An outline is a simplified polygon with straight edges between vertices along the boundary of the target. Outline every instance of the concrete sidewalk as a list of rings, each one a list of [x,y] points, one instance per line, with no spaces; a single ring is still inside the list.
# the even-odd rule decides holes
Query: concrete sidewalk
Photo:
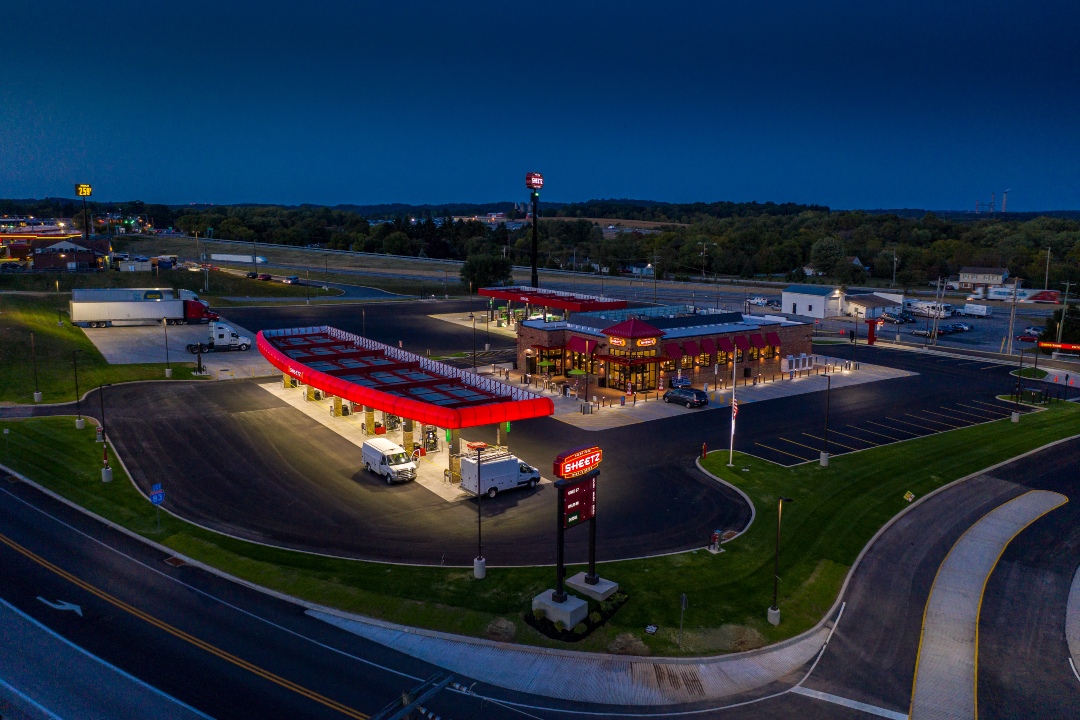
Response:
[[[969,719],[977,716],[976,677],[978,642],[978,621],[985,585],[1001,554],[1012,539],[1037,519],[1068,501],[1064,495],[1048,491],[1032,490],[998,507],[979,520],[956,542],[937,572],[926,607],[917,660],[910,715],[912,719]]]
[[[637,706],[659,706],[714,700],[755,690],[790,675],[812,660],[824,645],[830,631],[829,624],[798,638],[758,650],[706,658],[656,658],[593,654],[528,647],[421,630],[340,613],[308,609],[307,614],[352,633],[469,678],[516,691],[577,702]]]

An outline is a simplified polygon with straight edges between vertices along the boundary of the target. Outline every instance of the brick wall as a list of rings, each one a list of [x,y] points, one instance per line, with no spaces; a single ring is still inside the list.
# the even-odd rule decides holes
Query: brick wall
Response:
[[[526,350],[532,349],[534,345],[549,346],[564,346],[569,334],[564,329],[552,330],[545,330],[519,325],[517,336],[517,355],[518,369],[523,372],[526,367]]]

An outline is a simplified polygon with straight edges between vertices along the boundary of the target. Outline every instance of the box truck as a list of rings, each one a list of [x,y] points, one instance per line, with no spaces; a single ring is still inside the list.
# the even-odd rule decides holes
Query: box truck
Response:
[[[69,303],[69,310],[72,323],[81,327],[102,328],[109,326],[124,326],[157,324],[164,320],[169,324],[206,323],[217,320],[219,316],[208,309],[207,304],[190,291],[182,290],[179,298],[174,297],[175,293],[170,289],[104,289],[100,290],[74,290],[72,299]]]
[[[988,306],[968,303],[957,311],[957,314],[972,317],[992,317],[992,308]]]
[[[252,264],[252,255],[224,254],[211,254],[209,260],[219,262],[229,262],[247,264]],[[267,259],[262,256],[255,256],[255,264],[263,264],[267,263]]]
[[[417,468],[415,463],[402,447],[385,438],[372,438],[364,442],[362,446],[362,457],[365,469],[369,472],[382,476],[388,484],[415,480]]]
[[[525,463],[507,451],[496,448],[486,448],[480,451],[480,461],[478,467],[476,451],[461,456],[461,488],[473,494],[484,493],[490,498],[494,498],[498,492],[523,487],[535,487],[540,481],[541,477],[538,470]]]

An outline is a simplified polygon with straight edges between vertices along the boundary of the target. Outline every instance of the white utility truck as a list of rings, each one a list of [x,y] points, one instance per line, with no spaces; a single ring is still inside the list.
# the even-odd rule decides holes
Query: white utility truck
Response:
[[[535,487],[541,480],[540,472],[502,448],[488,447],[480,450],[479,478],[481,486],[479,491],[493,498],[501,491],[524,487]],[[461,456],[461,489],[474,494],[478,494],[477,452],[474,450]]]
[[[402,447],[387,439],[377,437],[364,441],[362,448],[362,456],[365,469],[385,478],[388,484],[415,480],[417,472],[417,466]]]
[[[211,322],[210,327],[210,337],[208,343],[194,343],[187,345],[187,350],[192,354],[235,350],[240,351],[247,351],[251,345],[251,339],[246,336],[240,336],[231,326],[218,322]]]

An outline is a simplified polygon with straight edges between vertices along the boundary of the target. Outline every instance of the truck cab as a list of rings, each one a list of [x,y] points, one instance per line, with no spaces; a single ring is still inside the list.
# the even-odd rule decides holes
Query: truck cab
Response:
[[[210,344],[213,350],[228,350],[232,349],[241,350],[247,350],[251,344],[250,338],[243,336],[239,336],[237,332],[230,326],[219,322],[210,322],[211,340]]]
[[[362,447],[362,456],[365,469],[384,478],[388,484],[415,480],[417,468],[415,463],[402,447],[384,438],[373,438],[365,441]]]

